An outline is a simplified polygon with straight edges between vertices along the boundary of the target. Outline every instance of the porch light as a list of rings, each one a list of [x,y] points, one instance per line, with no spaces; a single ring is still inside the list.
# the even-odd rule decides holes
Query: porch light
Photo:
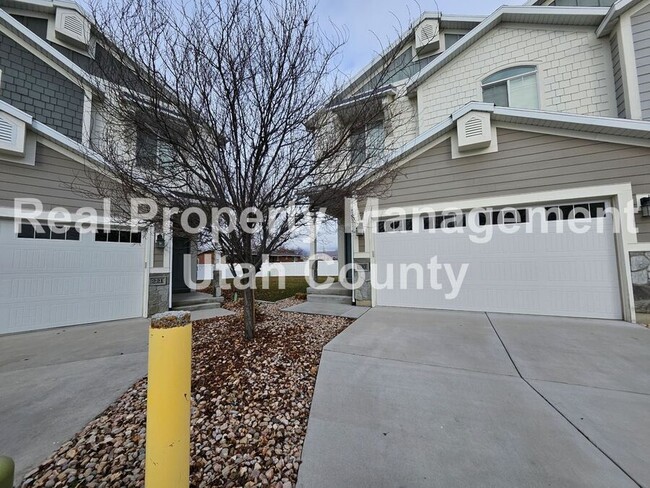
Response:
[[[641,212],[643,217],[650,217],[650,197],[645,197],[640,199],[640,204]]]
[[[165,247],[165,240],[163,235],[162,234],[158,234],[156,238],[155,245],[156,248],[159,249],[164,249]]]

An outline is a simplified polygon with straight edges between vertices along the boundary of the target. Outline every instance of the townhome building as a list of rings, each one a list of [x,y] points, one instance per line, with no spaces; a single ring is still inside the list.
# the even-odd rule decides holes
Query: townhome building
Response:
[[[0,4],[0,334],[45,328],[140,317],[170,309],[173,293],[190,291],[183,278],[184,273],[196,278],[196,248],[189,240],[154,230],[115,224],[103,199],[94,196],[92,177],[103,173],[103,161],[93,150],[102,122],[102,101],[116,85],[105,65],[118,62],[112,47],[82,9],[74,1],[2,0]],[[75,227],[82,209],[97,211],[98,227],[93,233],[80,233]],[[71,216],[56,214],[56,225],[49,227],[46,222],[49,212],[57,208],[65,208]],[[20,217],[38,217],[44,225],[40,229]],[[38,207],[26,202],[21,207],[16,205],[16,199],[36,199]],[[124,146],[133,147],[133,143],[125,139]],[[139,136],[135,146],[143,142]]]
[[[383,168],[365,178],[369,183],[394,170],[387,187],[374,203],[356,202],[365,219],[339,226],[340,265],[353,263],[365,271],[366,282],[358,285],[350,298],[358,305],[414,307],[635,320],[637,311],[645,312],[650,260],[650,23],[650,0],[556,0],[501,7],[486,17],[451,16],[435,12],[423,14],[394,45],[367,66],[343,91],[342,97],[352,101],[374,96],[387,107],[379,124],[387,149]],[[389,89],[367,91],[369,81],[389,63],[399,63],[386,84]],[[442,277],[435,287],[427,285],[430,271]],[[497,231],[497,224],[514,225],[516,232]],[[425,270],[424,282],[413,268],[417,265]],[[588,230],[568,230],[586,222]],[[478,235],[492,235],[477,244]]]

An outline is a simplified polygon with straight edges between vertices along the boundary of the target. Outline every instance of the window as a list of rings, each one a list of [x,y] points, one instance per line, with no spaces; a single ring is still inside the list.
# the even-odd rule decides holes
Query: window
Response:
[[[376,121],[352,132],[351,137],[351,152],[352,162],[359,165],[362,165],[369,160],[379,157],[384,147],[384,140],[385,136],[383,122],[381,121]]]
[[[378,222],[378,233],[392,232],[407,231],[412,231],[413,228],[412,223],[412,218],[400,219],[394,218],[396,219],[389,219],[383,220]]]
[[[169,144],[160,140],[157,135],[150,131],[146,130],[138,130],[136,140],[136,160],[139,166],[146,168],[154,168],[160,165],[166,166],[174,162],[174,148]]]
[[[18,238],[52,240],[79,241],[80,237],[79,232],[73,227],[61,225],[57,225],[49,226],[42,223],[40,231],[31,224],[25,222],[21,222],[20,232],[17,235]]]
[[[499,210],[492,212],[492,225],[507,224],[515,224],[524,223],[528,222],[528,214],[527,209],[507,209]]]
[[[432,215],[424,217],[423,222],[423,228],[426,230],[438,229],[457,228],[465,227],[467,223],[466,220],[466,215],[462,212],[447,212],[442,214]]]
[[[493,103],[498,106],[534,109],[539,109],[539,100],[537,84],[537,70],[535,66],[519,66],[500,71],[484,79],[482,83],[483,91],[483,101],[487,103]]]
[[[545,207],[547,221],[552,221],[574,219],[599,218],[605,217],[605,213],[606,207],[604,202],[598,202],[594,203],[589,203],[569,204]]]
[[[95,234],[95,241],[98,242],[129,243],[136,244],[140,244],[142,239],[141,232],[133,232],[125,230],[113,230],[107,231],[103,229],[99,229]]]
[[[446,34],[444,35],[445,41],[445,49],[449,49],[451,47],[457,42],[464,37],[465,34]]]

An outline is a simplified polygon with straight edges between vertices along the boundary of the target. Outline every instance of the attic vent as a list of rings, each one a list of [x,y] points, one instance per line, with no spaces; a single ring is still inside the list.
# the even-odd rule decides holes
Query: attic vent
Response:
[[[468,138],[480,137],[483,133],[483,125],[481,120],[477,117],[473,117],[466,122],[465,127],[465,136]]]
[[[420,24],[416,30],[416,49],[420,54],[432,52],[437,50],[440,48],[439,21],[436,19],[426,19]]]
[[[55,27],[55,34],[58,39],[71,44],[77,47],[86,48],[90,42],[90,23],[78,12],[74,10],[62,8],[58,8],[56,12]]]
[[[75,34],[79,36],[83,36],[83,24],[81,20],[78,16],[68,15],[64,16],[63,25],[64,29],[68,30]]]
[[[434,25],[432,24],[427,24],[423,25],[420,31],[420,39],[423,44],[426,44],[434,38],[436,34]]]
[[[492,132],[490,115],[489,113],[473,111],[459,118],[457,124],[458,150],[462,152],[486,148],[490,146],[492,142]]]
[[[11,124],[4,119],[0,118],[0,144],[7,145],[14,145],[16,141],[17,133],[16,126]]]
[[[16,155],[22,155],[25,150],[25,136],[26,126],[24,122],[4,112],[0,112],[0,153],[10,153]]]

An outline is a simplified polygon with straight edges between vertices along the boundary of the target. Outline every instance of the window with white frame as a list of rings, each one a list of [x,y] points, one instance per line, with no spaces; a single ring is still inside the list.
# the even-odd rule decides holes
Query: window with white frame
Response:
[[[139,166],[152,169],[158,167],[159,165],[164,166],[171,165],[174,161],[174,148],[168,143],[162,140],[153,132],[146,130],[138,130],[136,141],[136,160]]]
[[[367,161],[379,157],[384,148],[384,144],[385,134],[383,121],[379,120],[357,129],[352,132],[350,141],[352,162],[361,165]]]
[[[489,76],[482,81],[483,101],[487,103],[493,103],[497,106],[519,108],[536,109],[540,109],[537,76],[537,70],[536,66],[517,66],[502,70]]]

